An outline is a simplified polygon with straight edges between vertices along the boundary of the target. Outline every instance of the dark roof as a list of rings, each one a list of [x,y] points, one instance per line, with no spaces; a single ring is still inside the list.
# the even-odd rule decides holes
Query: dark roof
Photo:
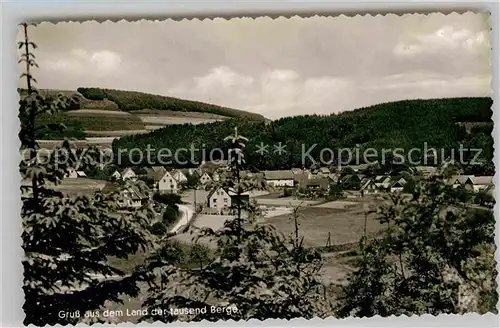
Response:
[[[146,168],[146,173],[147,177],[154,180],[155,181],[159,181],[167,171],[164,167],[159,166],[155,166],[155,167]]]
[[[474,185],[492,185],[493,183],[493,176],[475,176],[471,178],[471,179]]]
[[[227,190],[224,188],[219,186],[219,187],[214,188],[208,193],[207,198],[208,199],[210,199],[216,191],[220,190],[221,189],[225,191],[227,194]]]
[[[292,171],[290,170],[277,170],[275,171],[264,171],[264,178],[267,180],[285,180],[294,179],[294,175]]]
[[[140,200],[148,198],[148,197],[145,193],[135,186],[133,185],[129,185],[131,186],[127,186],[126,189],[128,191],[128,195],[125,195],[125,197],[130,197],[131,199],[138,200],[138,199]]]
[[[111,182],[106,182],[105,185],[102,190],[103,193],[111,193],[119,189],[119,185],[115,183]]]
[[[306,187],[309,187],[316,186],[320,188],[327,189],[330,184],[330,183],[329,179],[325,178],[319,178],[317,179],[311,179],[307,180],[306,185]]]

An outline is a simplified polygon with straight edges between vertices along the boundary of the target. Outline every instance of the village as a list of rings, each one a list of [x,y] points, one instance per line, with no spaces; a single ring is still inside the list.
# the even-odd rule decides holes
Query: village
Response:
[[[320,220],[322,214],[327,215],[327,222],[333,216],[355,220],[360,218],[361,212],[370,206],[374,208],[379,206],[384,194],[411,193],[411,186],[416,178],[430,178],[438,174],[444,167],[432,166],[417,166],[411,167],[397,174],[380,174],[379,165],[359,164],[340,167],[296,168],[288,170],[269,170],[258,172],[240,171],[241,177],[259,180],[266,188],[245,192],[239,196],[247,200],[253,199],[264,212],[264,219],[279,225],[289,214],[293,205],[307,207],[314,219]],[[142,180],[147,187],[144,191],[131,184],[125,187],[119,205],[125,211],[133,211],[140,208],[156,195],[178,195],[179,216],[169,227],[169,234],[181,234],[191,226],[217,229],[223,226],[225,221],[234,217],[233,205],[238,196],[236,191],[222,186],[221,181],[230,177],[233,173],[223,161],[217,162],[205,162],[196,168],[176,169],[168,169],[162,166],[142,167],[128,167],[111,171],[106,181],[89,178],[83,171],[71,170],[59,188],[72,192],[80,192],[84,190],[99,190],[106,192],[117,190],[119,185],[129,180],[134,181]],[[477,194],[493,195],[494,190],[493,177],[458,174],[451,174],[444,181],[455,188],[460,186]],[[346,238],[346,243],[357,238],[353,230],[352,238]],[[319,238],[309,238],[311,243],[315,243],[314,239],[326,239],[324,235]],[[487,200],[484,205],[491,205]],[[161,205],[157,210],[161,213]],[[284,230],[289,230],[285,225]]]

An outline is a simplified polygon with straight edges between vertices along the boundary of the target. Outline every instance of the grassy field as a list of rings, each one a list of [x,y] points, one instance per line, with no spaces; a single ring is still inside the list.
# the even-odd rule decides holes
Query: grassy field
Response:
[[[138,116],[142,116],[149,117],[147,116],[160,117],[167,117],[165,118],[174,117],[179,117],[203,119],[221,120],[229,118],[226,116],[204,112],[189,112],[179,111],[163,110],[145,109],[140,110],[135,110],[128,112]]]
[[[80,105],[82,109],[98,110],[105,110],[116,111],[120,110],[118,106],[115,102],[108,100],[95,100],[83,99],[80,103]]]
[[[351,207],[355,207],[359,205],[359,202],[347,201],[337,200],[339,201],[335,201],[327,202],[322,204],[314,205],[316,207],[320,208],[339,209],[343,209]]]
[[[62,180],[60,185],[59,185],[54,188],[61,191],[61,192],[73,195],[80,194],[91,194],[103,188],[106,182],[106,181],[102,180],[98,180],[86,178],[67,178]]]
[[[308,206],[315,205],[321,202],[321,201],[306,200],[296,199],[293,197],[271,198],[266,198],[266,196],[262,196],[264,197],[259,197],[255,198],[257,202],[259,205],[272,206],[297,206],[299,205],[304,206]]]
[[[300,232],[304,239],[304,243],[309,246],[314,246],[318,247],[325,246],[330,232],[331,236],[331,244],[341,244],[353,242],[357,242],[364,233],[365,213],[363,202],[359,202],[357,207],[342,209],[322,208],[314,206],[303,208],[300,212],[303,217],[300,221]],[[294,230],[294,223],[289,214],[267,218],[265,222],[273,225],[281,232],[285,234],[291,234]],[[367,234],[373,234],[379,231],[383,226],[372,217],[367,217]]]
[[[87,112],[72,111],[65,114],[71,119],[75,119],[81,122],[85,130],[98,131],[107,131],[130,130],[145,130],[145,126],[139,118],[133,115],[127,115],[111,113],[107,113],[99,111]]]
[[[140,130],[126,129],[124,130],[103,131],[99,131],[85,130],[85,134],[87,137],[87,139],[94,138],[115,138],[136,134],[141,134],[149,132],[145,129],[146,130]]]
[[[145,126],[140,119],[132,115],[124,115],[110,114],[99,112],[91,112],[72,111],[68,112],[62,112],[50,115],[41,115],[38,119],[38,124],[60,123],[72,125],[79,124],[84,130],[97,131],[133,130],[145,130]]]

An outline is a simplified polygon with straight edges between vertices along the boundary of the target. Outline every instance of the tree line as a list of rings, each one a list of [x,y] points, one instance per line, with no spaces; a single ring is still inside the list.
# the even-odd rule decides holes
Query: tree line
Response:
[[[321,152],[325,148],[336,150],[346,148],[362,152],[369,147],[379,150],[379,158],[381,149],[422,149],[426,142],[429,149],[434,148],[439,152],[444,148],[446,156],[450,154],[452,149],[458,150],[461,144],[466,148],[483,148],[482,157],[489,161],[493,158],[493,140],[488,126],[472,128],[469,134],[464,126],[456,123],[465,121],[478,122],[492,122],[492,98],[451,98],[449,99],[407,100],[377,105],[335,115],[308,115],[282,118],[273,122],[252,121],[236,119],[197,125],[186,124],[169,126],[144,134],[123,137],[113,143],[113,149],[139,147],[145,149],[149,144],[152,149],[168,148],[172,151],[183,148],[189,149],[192,144],[199,148],[204,148],[208,155],[212,149],[219,147],[218,141],[230,132],[235,125],[244,135],[252,135],[252,139],[248,144],[248,162],[253,164],[257,169],[287,169],[293,167],[302,167],[302,154],[307,153],[316,161],[322,158],[324,162],[332,159],[329,153]],[[273,146],[280,143],[285,146],[285,152],[278,154]],[[130,165],[128,154],[120,159],[124,165]],[[261,143],[269,146],[265,152],[258,152]],[[337,152],[333,154],[333,163],[338,160]],[[186,154],[181,160],[189,160],[190,155]],[[201,160],[201,152],[199,152],[195,160]],[[133,157],[132,162],[139,161]],[[312,160],[306,164],[311,166]]]
[[[140,110],[144,109],[161,110],[181,111],[188,112],[201,112],[215,114],[230,117],[244,117],[248,119],[264,120],[262,115],[206,103],[197,101],[188,100],[165,96],[151,94],[142,92],[97,88],[87,88],[81,87],[76,90],[86,98],[92,100],[102,100],[107,99],[116,103],[121,110],[128,111]]]

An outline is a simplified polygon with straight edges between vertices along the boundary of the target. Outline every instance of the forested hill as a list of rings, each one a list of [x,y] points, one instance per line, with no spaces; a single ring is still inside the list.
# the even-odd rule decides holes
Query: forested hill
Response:
[[[176,125],[163,128],[147,134],[129,136],[121,138],[112,144],[116,155],[118,148],[146,148],[149,144],[151,148],[158,150],[164,148],[169,149],[172,153],[181,148],[190,148],[192,144],[196,147],[206,149],[206,155],[213,148],[221,147],[224,138],[234,132],[234,126],[238,126],[238,132],[249,139],[245,152],[247,161],[259,169],[281,169],[302,166],[302,154],[316,144],[314,148],[309,154],[314,158],[319,158],[321,149],[326,148],[336,150],[358,145],[361,150],[371,147],[377,149],[415,148],[422,149],[427,142],[427,148],[448,149],[458,149],[461,143],[466,148],[481,148],[486,159],[492,159],[492,151],[492,98],[449,98],[447,99],[409,100],[387,103],[327,116],[313,115],[287,117],[271,122],[250,121],[242,119],[235,119],[200,125]],[[281,142],[287,153],[277,154],[272,146]],[[268,145],[267,152],[262,155],[256,151],[261,142]],[[122,155],[121,165],[128,165],[128,155]],[[190,160],[190,155],[186,152],[180,159]],[[471,122],[472,128],[466,129],[463,122]]]
[[[214,114],[229,117],[243,118],[259,120],[265,120],[262,115],[241,110],[219,106],[202,102],[183,99],[140,92],[97,88],[85,88],[81,87],[76,90],[87,99],[97,101],[107,99],[116,103],[121,110],[126,111],[142,110],[146,109],[151,110],[164,110],[190,112],[198,112]]]

